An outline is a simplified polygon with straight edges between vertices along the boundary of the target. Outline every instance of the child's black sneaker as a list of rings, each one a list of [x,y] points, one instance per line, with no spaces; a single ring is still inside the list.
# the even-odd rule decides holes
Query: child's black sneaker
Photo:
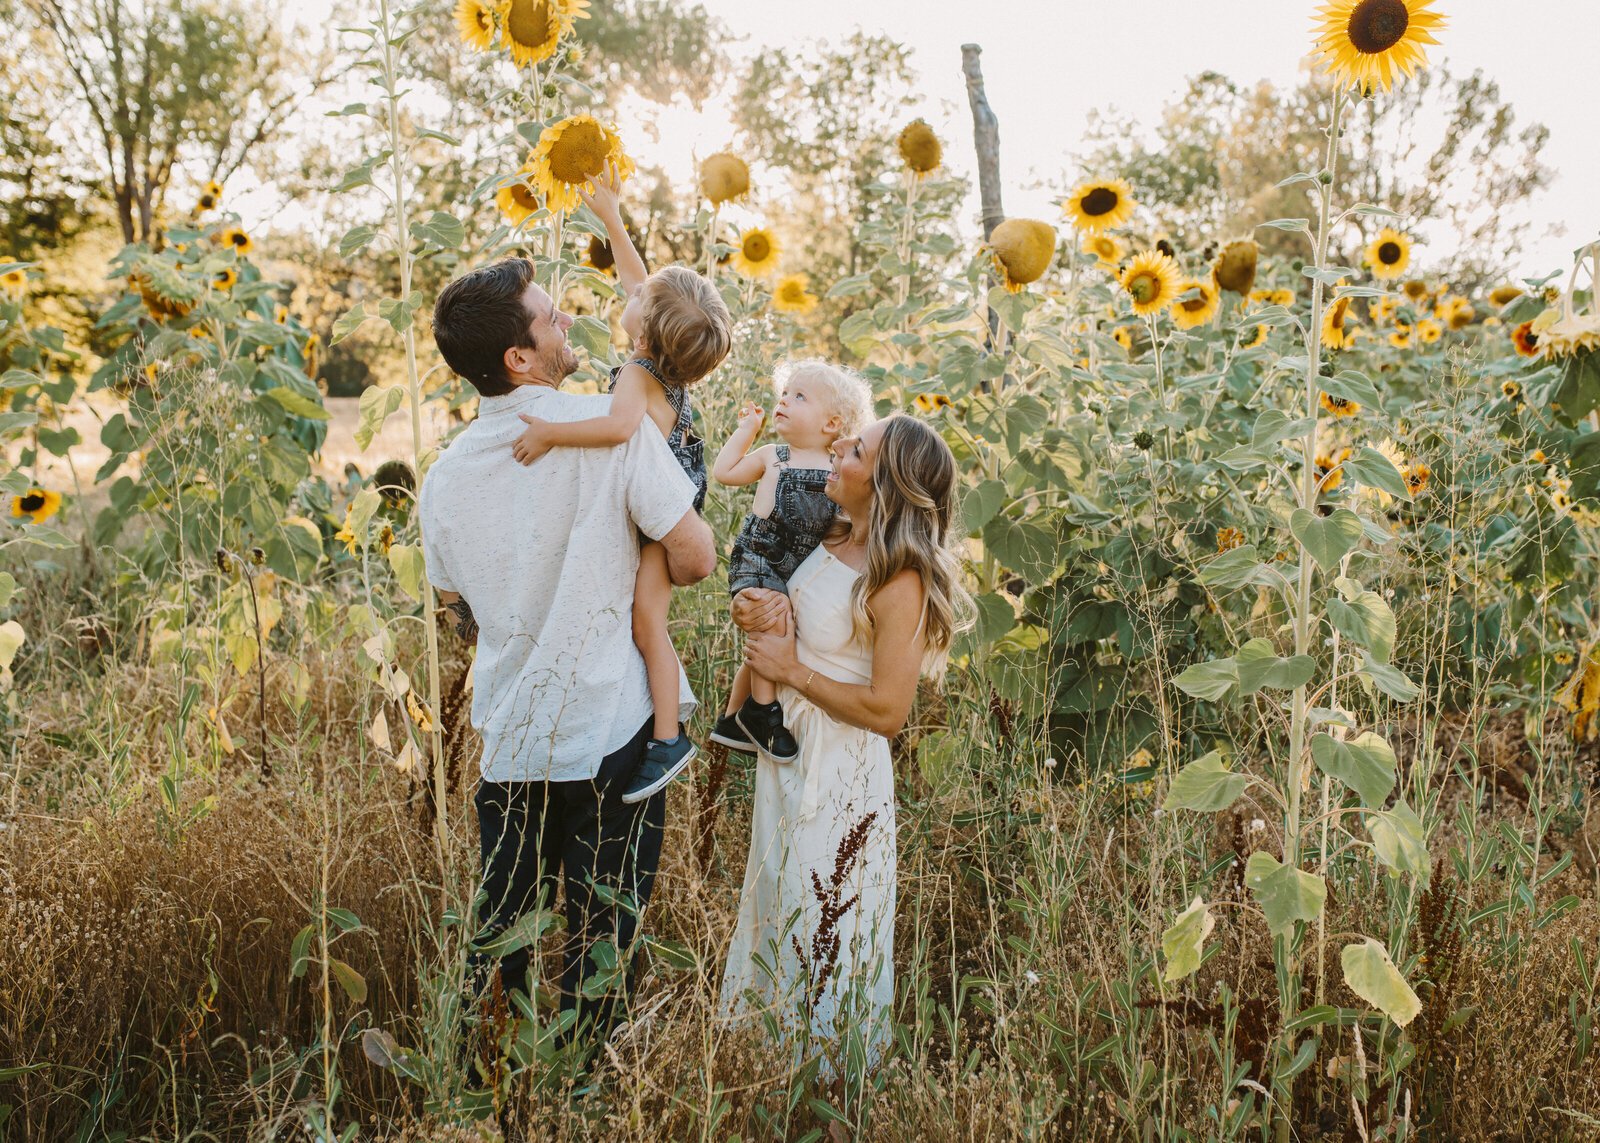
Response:
[[[680,723],[679,735],[669,743],[654,739],[648,741],[644,757],[628,787],[621,796],[622,803],[632,804],[645,800],[661,790],[682,771],[698,752]]]
[[[757,753],[756,746],[738,723],[736,715],[726,714],[720,717],[708,737],[710,741],[722,745],[732,752],[753,755]]]
[[[752,698],[747,698],[735,715],[738,724],[760,751],[768,755],[778,762],[791,762],[798,756],[799,748],[796,739],[784,724],[781,704],[775,701],[769,704],[759,704]]]

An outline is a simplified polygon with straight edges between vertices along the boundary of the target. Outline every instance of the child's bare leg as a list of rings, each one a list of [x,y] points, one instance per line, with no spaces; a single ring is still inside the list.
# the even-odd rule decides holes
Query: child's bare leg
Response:
[[[751,686],[752,672],[747,664],[742,664],[736,675],[729,700],[724,712],[725,716],[732,716],[751,694]]]
[[[672,587],[664,547],[652,541],[642,547],[633,606],[632,627],[634,642],[645,662],[650,693],[654,709],[654,725],[652,737],[666,742],[676,738],[679,732],[678,715],[679,703],[678,660],[669,635],[667,621]]]

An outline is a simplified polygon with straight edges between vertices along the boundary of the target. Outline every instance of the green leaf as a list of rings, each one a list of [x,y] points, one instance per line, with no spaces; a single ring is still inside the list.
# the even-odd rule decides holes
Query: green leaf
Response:
[[[339,959],[330,957],[328,961],[328,968],[348,997],[356,1003],[364,1003],[367,997],[367,984],[363,976],[355,969]]]
[[[399,544],[394,544],[389,549],[388,558],[401,589],[413,600],[421,601],[423,597],[423,585],[425,581],[425,563],[421,547]]]
[[[474,943],[473,950],[488,959],[500,959],[538,942],[559,923],[557,915],[548,909],[532,909],[524,914],[513,924],[492,938],[481,943]]]
[[[1316,418],[1292,419],[1279,410],[1269,409],[1259,414],[1252,428],[1252,445],[1260,450],[1284,440],[1305,435],[1315,427]],[[1250,320],[1259,323],[1258,315],[1251,315]]]
[[[353,435],[360,449],[364,452],[369,446],[373,438],[380,430],[385,420],[399,408],[406,395],[406,388],[400,384],[386,387],[372,386],[362,392],[359,402],[358,425]]]
[[[1363,673],[1371,678],[1374,685],[1387,696],[1397,701],[1406,702],[1414,698],[1420,693],[1420,689],[1401,671],[1394,667],[1377,661],[1369,652],[1363,651]]]
[[[1314,761],[1323,772],[1354,789],[1369,809],[1380,809],[1394,787],[1396,776],[1396,757],[1383,737],[1369,731],[1348,742],[1341,742],[1326,733],[1319,733],[1313,737],[1311,745]]]
[[[1009,599],[996,593],[986,593],[977,596],[974,602],[978,613],[974,636],[978,644],[983,645],[991,643],[1009,633],[1016,623],[1015,611]]]
[[[1341,960],[1346,983],[1354,993],[1381,1011],[1402,1028],[1410,1023],[1421,1010],[1421,1003],[1393,963],[1384,945],[1369,936],[1360,944],[1348,944],[1341,953]]]
[[[1268,221],[1258,224],[1258,227],[1267,227],[1289,231],[1303,231],[1309,234],[1308,220],[1301,218],[1282,218]]]
[[[356,306],[336,320],[333,326],[329,344],[336,345],[367,320],[377,315],[367,312],[365,302],[359,302]]]
[[[54,430],[43,428],[37,429],[37,438],[39,446],[54,456],[65,457],[72,447],[82,443],[82,438],[77,429],[70,426],[61,430]]]
[[[0,673],[10,669],[17,652],[26,641],[26,634],[20,623],[15,620],[10,620],[0,625]]]
[[[314,933],[314,926],[309,924],[299,931],[293,941],[291,948],[291,976],[298,979],[305,976],[309,966],[309,949],[311,940]]]
[[[1430,860],[1426,842],[1426,830],[1420,818],[1403,800],[1398,800],[1392,809],[1365,816],[1364,821],[1373,842],[1375,851],[1380,861],[1397,874],[1409,874],[1425,881],[1430,873]]]
[[[1263,911],[1272,936],[1291,933],[1296,921],[1310,922],[1318,916],[1326,898],[1326,886],[1321,878],[1290,865],[1284,865],[1269,854],[1259,851],[1251,854],[1246,867],[1245,880]]]
[[[356,931],[363,927],[357,915],[348,909],[338,908],[327,908],[326,913],[329,920],[344,933]]]
[[[17,582],[9,572],[0,572],[0,609],[8,605],[18,589]]]
[[[1340,633],[1370,651],[1379,662],[1387,662],[1397,636],[1397,624],[1392,610],[1377,593],[1364,589],[1359,582],[1340,576],[1334,583],[1342,598],[1330,598],[1326,604],[1328,616]]]
[[[348,259],[371,243],[376,234],[376,229],[372,225],[363,224],[351,228],[341,239],[339,245],[339,253],[342,258]]]
[[[1356,402],[1367,408],[1378,409],[1381,405],[1381,397],[1373,383],[1363,374],[1353,370],[1342,370],[1332,377],[1320,379],[1323,391],[1333,396]]]
[[[0,436],[8,435],[14,431],[37,423],[37,413],[31,409],[27,411],[0,413]]]
[[[1264,687],[1291,690],[1304,684],[1310,679],[1315,667],[1314,660],[1308,656],[1279,657],[1274,653],[1270,642],[1262,638],[1248,640],[1236,654],[1236,672],[1241,696],[1247,696]]]
[[[1164,979],[1168,983],[1187,977],[1196,971],[1200,965],[1203,942],[1215,926],[1215,921],[1201,897],[1196,896],[1188,907],[1178,914],[1173,923],[1162,934],[1163,952],[1168,961]]]
[[[403,333],[412,325],[414,313],[423,305],[424,297],[420,291],[415,290],[404,300],[386,297],[378,299],[378,316],[389,323],[392,329],[398,333]]]
[[[1197,578],[1201,584],[1226,590],[1236,590],[1250,585],[1283,586],[1275,573],[1260,559],[1255,545],[1249,544],[1231,550],[1212,559],[1199,570]]]
[[[447,212],[436,211],[426,220],[418,220],[411,222],[409,230],[412,236],[430,246],[442,249],[454,249],[459,247],[465,239],[465,227],[459,220]]]
[[[969,535],[982,529],[995,515],[1004,503],[1006,491],[1003,480],[990,479],[962,490],[958,514],[963,532]]]
[[[1412,499],[1403,477],[1391,461],[1380,452],[1368,446],[1362,446],[1353,457],[1343,463],[1343,472],[1352,479],[1368,486],[1380,489],[1399,499],[1408,500]]]
[[[1321,517],[1307,509],[1297,507],[1291,515],[1290,530],[1325,574],[1332,572],[1363,537],[1361,519],[1353,512],[1344,508],[1337,509],[1328,517]]]
[[[1208,813],[1223,811],[1236,800],[1252,780],[1248,775],[1236,774],[1227,770],[1219,753],[1213,751],[1183,767],[1174,777],[1162,806],[1163,811],[1184,809]]]
[[[381,494],[373,488],[367,488],[358,493],[351,501],[345,524],[358,546],[365,547],[368,540],[368,530],[369,524],[381,501]]]
[[[318,421],[326,421],[331,419],[331,414],[319,404],[285,386],[279,386],[267,391],[266,395],[290,413],[297,416]]]
[[[610,327],[603,321],[591,315],[584,315],[576,318],[568,332],[569,339],[579,345],[595,360],[607,364],[612,360],[613,343]]]
[[[1173,684],[1186,694],[1204,701],[1219,702],[1238,682],[1237,664],[1232,657],[1201,663],[1193,664],[1173,679]]]

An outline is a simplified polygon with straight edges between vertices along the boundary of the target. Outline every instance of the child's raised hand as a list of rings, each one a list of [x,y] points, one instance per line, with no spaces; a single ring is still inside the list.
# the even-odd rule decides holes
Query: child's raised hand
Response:
[[[512,446],[513,456],[522,465],[530,465],[547,452],[551,446],[545,434],[549,422],[526,414],[519,414],[520,419],[529,426]]]
[[[742,430],[758,431],[765,419],[765,413],[762,407],[752,399],[744,404],[738,415],[738,427]]]
[[[619,172],[613,162],[607,161],[601,174],[593,179],[595,189],[591,192],[584,187],[579,187],[577,192],[582,202],[603,219],[618,210],[622,180]]]

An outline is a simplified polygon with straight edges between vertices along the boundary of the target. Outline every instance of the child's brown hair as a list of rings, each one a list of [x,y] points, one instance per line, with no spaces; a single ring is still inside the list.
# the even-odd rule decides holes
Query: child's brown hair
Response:
[[[732,321],[729,311],[712,282],[684,266],[668,266],[651,275],[642,287],[642,335],[664,380],[675,385],[687,385],[705,377],[726,357],[731,347]]]

